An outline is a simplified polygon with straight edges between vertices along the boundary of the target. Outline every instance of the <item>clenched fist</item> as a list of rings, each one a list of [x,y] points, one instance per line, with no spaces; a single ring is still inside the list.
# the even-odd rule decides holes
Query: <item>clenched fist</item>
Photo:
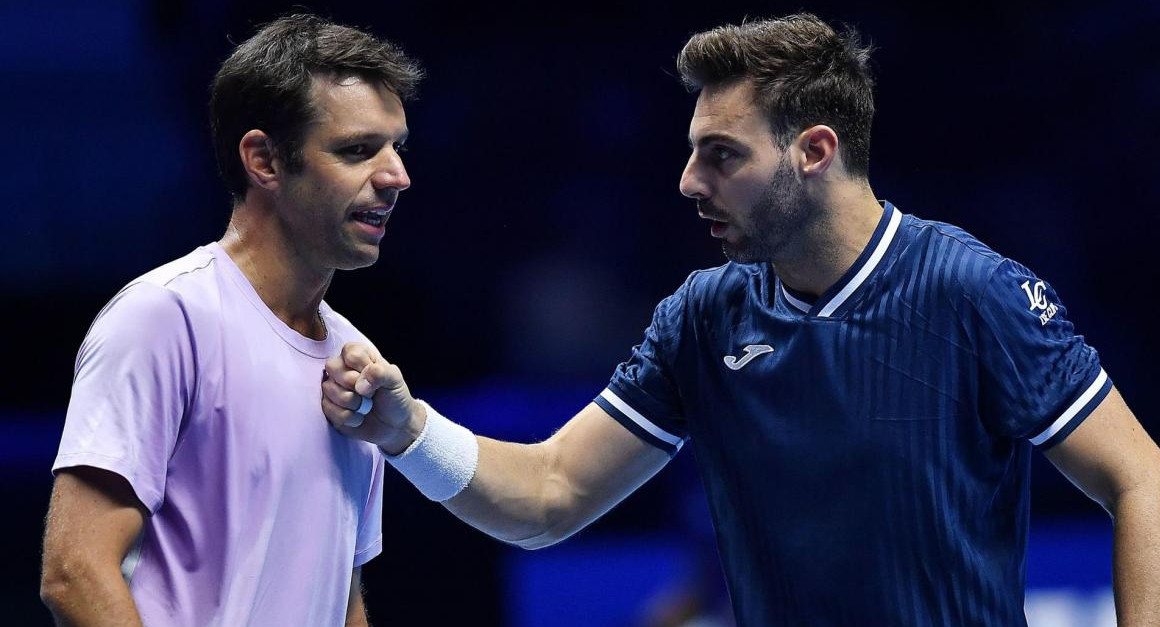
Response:
[[[411,395],[399,368],[384,359],[372,346],[358,343],[347,343],[340,354],[327,360],[322,388],[322,408],[328,422],[343,435],[363,440],[380,446],[385,453],[394,455],[402,452],[412,443],[422,430],[426,420],[426,410]],[[374,402],[367,413],[361,415],[358,410],[365,407],[365,398]]]

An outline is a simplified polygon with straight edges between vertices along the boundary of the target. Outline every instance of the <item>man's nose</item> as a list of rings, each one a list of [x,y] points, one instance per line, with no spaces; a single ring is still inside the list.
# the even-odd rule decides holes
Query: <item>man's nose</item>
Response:
[[[697,160],[695,152],[690,157],[682,173],[679,184],[679,189],[682,194],[687,197],[700,200],[709,198],[710,194],[710,190],[703,178],[700,165]]]
[[[376,190],[391,189],[401,191],[410,187],[411,181],[401,158],[396,151],[391,150],[381,161],[371,178],[371,182]]]

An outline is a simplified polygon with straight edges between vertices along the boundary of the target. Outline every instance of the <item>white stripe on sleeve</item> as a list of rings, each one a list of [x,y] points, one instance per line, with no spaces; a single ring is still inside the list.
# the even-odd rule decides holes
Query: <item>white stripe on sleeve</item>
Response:
[[[1108,377],[1102,368],[1096,379],[1082,395],[1057,419],[1044,431],[1030,440],[1032,444],[1038,446],[1049,439],[1070,423],[1073,418],[1079,413],[1103,386]]]
[[[614,394],[611,390],[607,388],[599,395],[647,432],[660,440],[679,449],[684,443],[683,439],[667,432],[650,421]]]

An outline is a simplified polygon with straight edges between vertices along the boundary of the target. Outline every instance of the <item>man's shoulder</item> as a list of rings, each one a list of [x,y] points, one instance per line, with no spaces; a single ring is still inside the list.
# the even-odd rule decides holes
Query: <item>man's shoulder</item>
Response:
[[[1003,260],[1003,256],[996,252],[968,231],[956,225],[945,222],[920,218],[909,214],[903,224],[911,234],[912,238],[927,247],[940,247],[946,249],[945,255],[966,255],[970,261],[998,264]]]
[[[906,233],[907,243],[903,255],[913,264],[919,264],[925,271],[918,276],[950,288],[961,289],[969,293],[976,293],[983,289],[996,269],[1008,260],[963,228],[946,222],[923,219],[908,214],[902,225]]]
[[[690,273],[684,281],[677,289],[658,304],[654,313],[654,320],[670,324],[675,323],[690,316],[698,317],[707,311],[715,311],[719,302],[744,294],[752,276],[760,271],[759,267],[729,262],[720,266],[696,270]]]
[[[207,270],[212,270],[215,259],[213,252],[208,247],[202,246],[181,257],[166,263],[151,270],[129,282],[125,287],[130,287],[137,284],[146,284],[169,289],[179,290],[187,282],[209,277]]]
[[[205,247],[200,247],[186,255],[159,266],[126,283],[106,304],[98,314],[97,319],[166,320],[177,321],[188,316],[188,303],[203,301],[207,291],[212,291],[211,285],[216,283],[212,271],[215,256]]]
[[[740,290],[747,289],[755,277],[759,276],[763,271],[762,264],[744,264],[731,261],[716,267],[696,270],[689,275],[681,289],[687,292],[689,298],[712,298]]]

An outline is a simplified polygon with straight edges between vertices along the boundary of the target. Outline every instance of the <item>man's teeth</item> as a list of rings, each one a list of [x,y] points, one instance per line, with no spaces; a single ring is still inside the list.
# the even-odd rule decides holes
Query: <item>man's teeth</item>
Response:
[[[382,226],[386,221],[388,213],[384,212],[380,213],[381,212],[366,211],[368,212],[357,212],[353,214],[354,218],[362,222],[375,226]]]

